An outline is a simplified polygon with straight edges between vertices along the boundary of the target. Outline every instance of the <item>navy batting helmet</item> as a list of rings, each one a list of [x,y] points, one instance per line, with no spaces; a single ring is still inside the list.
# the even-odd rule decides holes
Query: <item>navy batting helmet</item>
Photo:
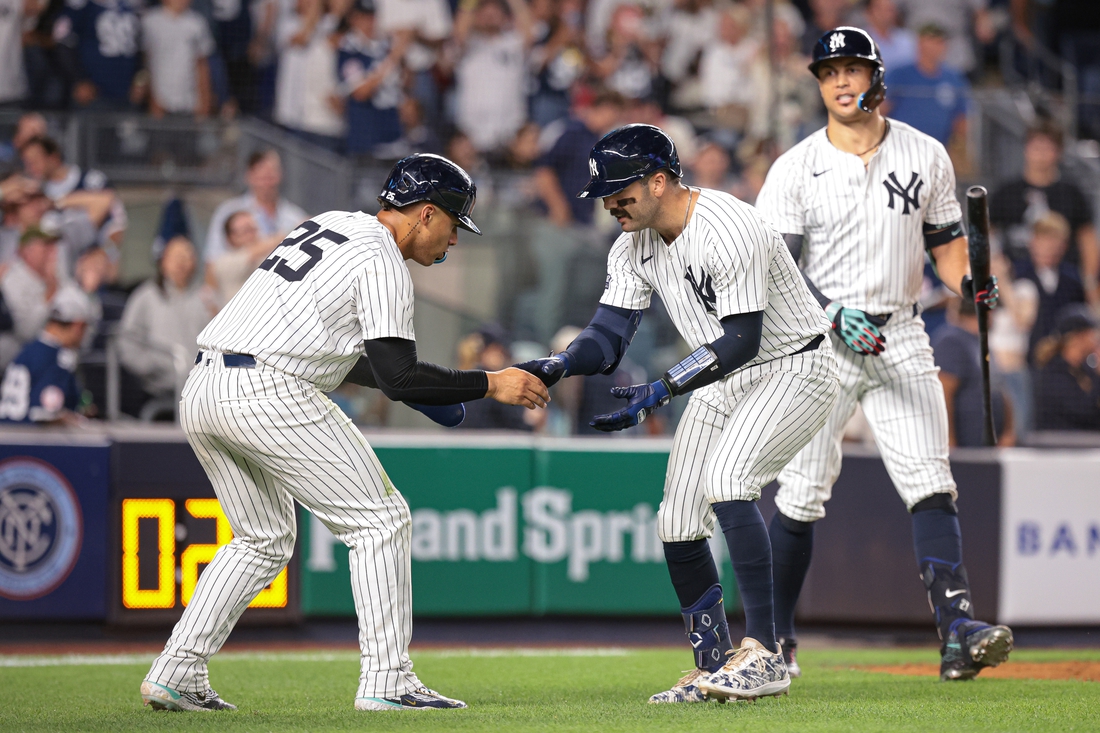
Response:
[[[664,132],[655,126],[643,124],[631,124],[609,132],[597,142],[590,153],[589,164],[591,181],[577,194],[577,198],[601,198],[618,193],[634,182],[662,169],[668,169],[677,177],[682,177],[681,165],[672,139]]]
[[[423,201],[429,202],[445,210],[457,218],[460,227],[479,235],[482,233],[470,217],[476,198],[476,186],[468,175],[461,167],[444,157],[432,154],[414,154],[399,160],[392,169],[378,197],[379,203],[400,207]]]
[[[853,27],[842,26],[826,32],[814,45],[809,68],[816,78],[821,61],[837,58],[859,58],[869,61],[875,66],[870,88],[859,97],[858,105],[863,111],[869,113],[885,99],[884,66],[877,44],[866,31]]]

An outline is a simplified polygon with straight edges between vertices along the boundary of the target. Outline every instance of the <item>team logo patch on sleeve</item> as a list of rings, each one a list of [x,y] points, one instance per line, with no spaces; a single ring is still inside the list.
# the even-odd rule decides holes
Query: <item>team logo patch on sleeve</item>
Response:
[[[82,516],[77,498],[67,480],[51,466],[31,458],[13,458],[0,463],[0,596],[15,600],[28,600],[48,594],[67,578],[79,557],[82,541]]]

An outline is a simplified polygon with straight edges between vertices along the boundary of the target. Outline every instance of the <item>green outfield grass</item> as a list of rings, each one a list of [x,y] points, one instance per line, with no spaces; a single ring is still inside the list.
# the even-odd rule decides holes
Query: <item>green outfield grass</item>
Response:
[[[491,730],[680,731],[752,730],[767,733],[786,731],[1058,731],[1100,730],[1100,682],[981,679],[967,683],[940,683],[935,678],[893,676],[856,670],[855,666],[938,662],[935,649],[804,651],[799,657],[806,675],[793,683],[789,697],[726,705],[657,706],[645,704],[649,695],[670,685],[690,663],[687,652],[670,650],[574,650],[563,652],[422,652],[413,654],[417,672],[426,684],[470,703],[470,709],[450,712],[357,713],[351,708],[357,680],[357,654],[345,652],[218,655],[210,665],[212,684],[224,698],[240,706],[236,713],[173,714],[142,709],[137,689],[151,659],[139,656],[84,658],[0,656],[0,731],[202,731],[445,730],[472,731]],[[1020,650],[1012,655],[1018,661],[1100,660],[1100,651]]]

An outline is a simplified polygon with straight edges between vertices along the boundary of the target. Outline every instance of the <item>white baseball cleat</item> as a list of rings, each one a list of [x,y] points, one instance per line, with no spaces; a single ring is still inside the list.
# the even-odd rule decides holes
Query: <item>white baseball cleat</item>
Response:
[[[753,638],[742,639],[740,648],[730,652],[731,658],[717,671],[699,680],[698,687],[705,694],[711,697],[738,700],[754,700],[759,697],[786,695],[792,681],[781,653],[773,653]]]
[[[705,670],[693,669],[683,677],[670,689],[653,695],[648,702],[652,704],[673,703],[690,703],[707,702],[709,699],[706,694],[699,689],[698,684],[699,680],[708,674]],[[726,702],[723,698],[718,702]]]
[[[176,691],[162,685],[146,680],[141,683],[140,691],[143,701],[143,705],[148,705],[155,710],[182,711],[190,712],[229,711],[237,710],[237,706],[231,704],[221,699],[217,693],[210,689],[200,693]]]
[[[414,690],[392,698],[366,697],[358,697],[355,701],[355,709],[361,711],[435,710],[467,708],[467,704],[462,701],[446,697],[435,691],[425,687],[421,687]]]

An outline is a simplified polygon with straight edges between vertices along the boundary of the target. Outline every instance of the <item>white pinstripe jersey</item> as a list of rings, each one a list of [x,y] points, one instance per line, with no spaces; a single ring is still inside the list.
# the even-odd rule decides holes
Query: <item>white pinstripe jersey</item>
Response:
[[[830,330],[829,322],[800,275],[786,245],[775,230],[751,206],[724,192],[697,188],[699,196],[687,226],[678,238],[668,245],[654,229],[622,234],[612,247],[608,261],[608,277],[600,303],[633,310],[649,308],[652,292],[658,292],[679,332],[693,350],[725,335],[720,320],[728,315],[764,311],[761,347],[756,358],[744,366],[751,366],[795,353],[816,336]]]
[[[361,212],[333,211],[312,218],[293,231],[247,280],[242,288],[199,335],[199,348],[252,355],[261,362],[312,383],[325,392],[336,388],[363,352],[363,340],[393,337],[413,340],[413,283],[393,236],[375,217]]]
[[[923,234],[924,222],[939,228],[961,221],[961,208],[955,196],[956,181],[952,164],[942,143],[904,123],[889,119],[889,130],[879,149],[866,167],[857,155],[842,152],[832,145],[822,128],[779,157],[770,170],[755,204],[782,234],[801,234],[804,238],[800,266],[824,295],[846,306],[877,314],[891,313],[919,301],[925,252]]]

